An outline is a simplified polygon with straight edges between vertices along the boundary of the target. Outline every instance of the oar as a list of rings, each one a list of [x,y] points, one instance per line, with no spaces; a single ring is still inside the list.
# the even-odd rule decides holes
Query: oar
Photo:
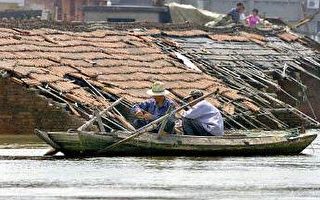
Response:
[[[114,102],[108,107],[104,110],[99,113],[94,117],[92,118],[84,124],[77,129],[79,131],[81,131],[88,127],[92,124],[93,124],[96,119],[100,116],[107,112],[120,103],[123,98],[120,98]]]
[[[128,137],[117,142],[103,149],[98,151],[98,153],[102,153],[106,151],[116,147],[126,142],[139,136],[143,134],[147,128],[156,124],[169,116],[174,114],[179,111],[194,103],[196,103],[210,96],[218,91],[218,90],[215,91],[210,93],[194,100],[184,105],[169,113],[159,118],[144,126],[140,128],[135,131],[129,136]]]
[[[161,137],[163,134],[163,132],[169,119],[171,116],[169,116],[165,119],[164,119],[160,126],[160,127],[158,131],[158,137]],[[166,114],[171,112],[173,109],[173,108],[174,107],[170,106],[167,111]]]
[[[130,130],[134,131],[135,129],[126,119],[116,108],[113,109],[117,112],[113,114],[111,113],[107,113],[108,115],[112,115],[111,117],[115,119],[117,119],[121,122],[124,127]],[[82,78],[87,85],[94,91],[95,96],[99,96],[103,98],[105,100],[103,101],[98,98],[97,99],[103,103],[104,103],[106,102],[103,102],[107,100],[96,87],[92,85],[89,81],[82,77]]]

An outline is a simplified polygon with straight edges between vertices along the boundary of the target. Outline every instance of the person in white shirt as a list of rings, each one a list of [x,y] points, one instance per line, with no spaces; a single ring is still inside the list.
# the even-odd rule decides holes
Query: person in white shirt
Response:
[[[224,125],[222,116],[219,110],[209,102],[205,100],[201,100],[201,101],[194,103],[189,110],[186,111],[183,115],[182,123],[183,129],[185,135],[211,136],[220,136],[224,134]],[[184,98],[186,101],[190,102],[202,96],[203,96],[203,92],[199,90],[192,90],[188,96]]]

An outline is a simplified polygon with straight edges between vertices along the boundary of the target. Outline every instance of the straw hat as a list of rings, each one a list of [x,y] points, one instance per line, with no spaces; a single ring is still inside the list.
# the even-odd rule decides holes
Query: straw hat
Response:
[[[147,94],[151,96],[164,96],[169,94],[169,91],[166,90],[164,86],[164,83],[157,81],[155,82],[154,82],[151,89],[147,91]]]

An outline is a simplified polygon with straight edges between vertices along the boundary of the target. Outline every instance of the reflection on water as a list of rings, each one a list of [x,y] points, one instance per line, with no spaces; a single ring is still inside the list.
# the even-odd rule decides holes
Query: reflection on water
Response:
[[[24,148],[30,148],[45,147],[44,143],[42,143],[42,141],[34,135],[1,135],[0,133],[0,149],[5,149]]]
[[[258,199],[320,199],[320,139],[318,138],[311,147],[305,150],[303,155],[295,156],[255,157],[192,158],[178,157],[128,157],[67,159],[61,156],[53,158],[41,157],[48,150],[38,145],[34,148],[27,147],[10,149],[0,149],[0,199],[48,199],[82,199],[87,198],[100,199]]]

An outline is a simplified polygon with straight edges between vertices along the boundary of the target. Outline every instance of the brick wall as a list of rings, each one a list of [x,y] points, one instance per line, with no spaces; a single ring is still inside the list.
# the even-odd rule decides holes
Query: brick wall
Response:
[[[0,78],[0,134],[33,134],[33,130],[36,128],[53,131],[66,130],[80,126],[84,121],[84,120],[72,115],[65,111],[65,109],[44,97],[37,94],[37,91],[28,89],[8,79],[4,79]]]
[[[300,101],[298,104],[284,94],[280,92],[278,94],[278,98],[286,103],[290,104],[309,116],[315,118],[314,116],[315,113],[317,121],[320,121],[320,98],[319,91],[320,81],[302,73],[303,74],[299,74],[302,83],[307,86],[306,94],[308,99],[306,99],[306,97],[303,92],[301,88],[295,84],[287,80],[279,81],[279,85],[280,84],[282,88],[295,97]],[[309,104],[307,100],[309,100],[310,104]],[[312,73],[316,74],[315,72]],[[314,110],[314,114],[313,113]]]
[[[303,104],[299,107],[300,110],[312,117],[314,116],[313,113],[314,112],[318,121],[320,121],[320,98],[319,91],[320,81],[313,78],[310,78],[310,76],[303,74],[302,73],[301,78],[302,82],[308,87],[307,92],[306,90],[307,97],[310,103],[310,105],[308,104],[307,99],[303,99],[305,100]]]

